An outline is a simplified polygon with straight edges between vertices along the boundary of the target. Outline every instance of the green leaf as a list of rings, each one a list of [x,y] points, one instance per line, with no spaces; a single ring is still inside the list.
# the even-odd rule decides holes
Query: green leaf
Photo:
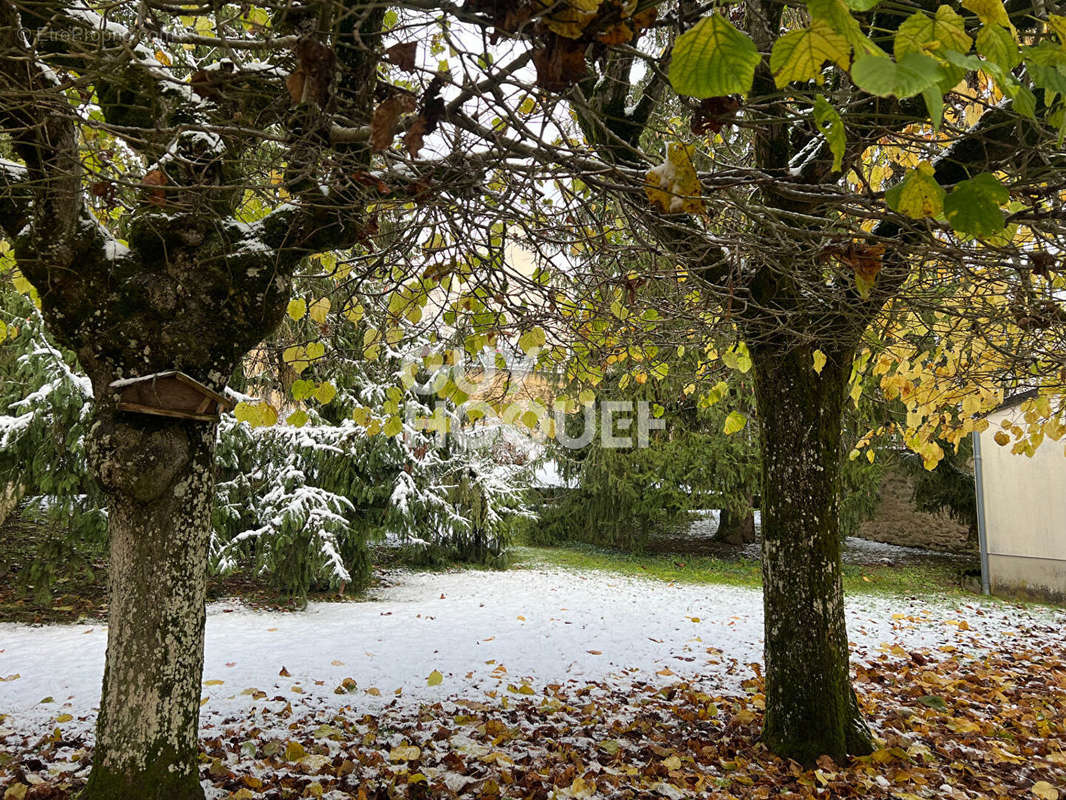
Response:
[[[817,96],[815,100],[813,110],[814,119],[820,131],[829,144],[830,151],[834,157],[833,170],[839,172],[842,168],[842,160],[846,147],[846,136],[844,124],[838,111],[823,96]]]
[[[812,19],[810,27],[785,34],[776,41],[771,52],[770,67],[775,79],[776,86],[780,88],[792,81],[818,80],[821,76],[822,66],[829,60],[844,69],[848,68],[852,47],[844,36],[834,30],[828,22],[822,19]]]
[[[1061,43],[1066,45],[1066,17],[1058,14],[1049,14],[1047,20],[1049,30],[1053,31]]]
[[[1023,48],[1027,72],[1035,86],[1045,91],[1045,105],[1050,106],[1053,102],[1056,94],[1066,94],[1066,51],[1049,41],[1043,41],[1040,45]]]
[[[944,211],[949,223],[956,232],[980,238],[987,238],[1003,231],[1005,227],[1005,218],[1000,206],[1009,201],[1009,192],[993,174],[983,173],[959,183],[944,201]]]
[[[952,50],[963,54],[968,53],[972,45],[972,40],[966,32],[964,19],[949,6],[943,5],[938,8],[934,18],[920,11],[913,14],[901,23],[894,38],[894,54],[897,61],[910,53],[926,53],[944,50]]]
[[[860,13],[868,11],[877,6],[880,0],[844,0],[849,8]]]
[[[1021,53],[1017,43],[1009,31],[998,25],[986,25],[979,31],[976,41],[977,52],[986,59],[998,65],[1007,71],[1014,69],[1021,61]]]
[[[678,38],[674,46],[669,72],[670,83],[678,94],[701,98],[738,94],[745,95],[750,91],[756,66],[760,63],[761,57],[751,39],[718,13],[704,18]]]
[[[857,52],[871,54],[884,55],[883,51],[872,42],[863,32],[857,20],[853,17],[845,0],[808,0],[807,5],[808,11],[812,19],[825,20],[837,33],[842,34]]]
[[[933,167],[927,162],[920,162],[916,169],[909,170],[903,180],[888,190],[885,194],[886,203],[894,210],[914,219],[918,219],[937,216],[943,212],[943,205],[946,192],[935,180]]]
[[[538,326],[520,335],[518,343],[519,347],[526,353],[529,354],[545,345],[546,337],[544,330]]]
[[[723,432],[727,435],[731,435],[738,432],[746,426],[747,418],[740,411],[733,410],[726,418],[724,425]]]
[[[742,373],[746,373],[752,368],[752,362],[748,348],[745,342],[739,342],[738,344],[721,353],[721,360],[729,367]]]
[[[864,55],[857,59],[852,67],[851,76],[857,86],[870,94],[882,97],[894,96],[903,99],[922,93],[926,89],[937,84],[945,75],[936,60],[922,53],[907,53],[900,61],[894,61],[886,56]]]
[[[398,416],[394,415],[387,420],[383,428],[383,434],[387,437],[396,437],[403,429],[403,424],[402,419]]]
[[[918,698],[918,702],[927,707],[941,711],[946,711],[948,707],[944,699],[940,696],[926,695]]]
[[[943,93],[938,85],[933,85],[923,90],[922,94],[934,131],[939,131],[941,127],[943,116]]]
[[[1013,102],[1013,108],[1020,114],[1030,119],[1036,119],[1036,98],[1032,91],[1024,85],[1019,84],[1011,87],[1008,93]]]
[[[294,427],[301,427],[307,423],[309,418],[307,412],[301,409],[290,414],[286,419],[286,423]]]
[[[443,680],[443,675],[437,670],[433,670],[427,677],[427,686],[436,686],[441,684]]]
[[[306,399],[311,396],[315,388],[314,382],[302,379],[295,380],[291,387],[291,393],[294,400],[301,401]]]

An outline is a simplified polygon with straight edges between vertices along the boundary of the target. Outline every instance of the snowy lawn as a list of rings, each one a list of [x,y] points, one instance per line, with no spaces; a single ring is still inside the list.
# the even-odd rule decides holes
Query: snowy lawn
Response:
[[[497,707],[508,702],[578,695],[598,685],[622,697],[641,698],[661,687],[690,683],[704,694],[755,698],[762,642],[761,594],[756,590],[721,586],[674,584],[608,574],[534,568],[502,572],[392,573],[392,585],[377,592],[373,602],[316,603],[300,613],[255,611],[227,601],[209,607],[201,725],[204,739],[255,728],[257,737],[273,724],[288,739],[302,724],[313,727],[338,717],[418,714],[420,706],[441,702],[454,713],[456,698]],[[897,658],[917,668],[936,660],[969,661],[1022,652],[1062,654],[1066,645],[1066,611],[978,600],[955,602],[861,596],[849,598],[847,610],[853,657],[861,678]],[[0,630],[0,744],[16,754],[58,727],[69,757],[90,742],[103,666],[107,631],[103,624],[32,627],[5,623]]]

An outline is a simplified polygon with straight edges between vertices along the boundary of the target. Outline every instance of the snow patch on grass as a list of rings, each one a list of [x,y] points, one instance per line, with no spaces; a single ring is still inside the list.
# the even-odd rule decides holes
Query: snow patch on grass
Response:
[[[259,709],[292,704],[312,711],[347,706],[372,714],[395,700],[401,706],[461,697],[476,700],[528,686],[539,692],[545,684],[596,681],[666,683],[697,679],[711,691],[743,693],[741,682],[753,676],[749,664],[762,661],[762,593],[752,589],[714,585],[693,585],[555,569],[523,569],[506,572],[392,573],[393,584],[377,591],[372,603],[311,603],[305,612],[258,612],[231,601],[209,606],[201,723],[207,736],[227,719],[249,717]],[[99,624],[36,626],[0,624],[0,715],[0,736],[55,729],[89,731],[95,721],[106,647],[106,626]],[[1066,647],[1066,612],[976,599],[965,603],[865,596],[848,600],[847,614],[854,659],[862,662],[894,647],[927,651],[935,659],[948,652],[974,653],[1027,643],[1040,647]],[[435,670],[443,677],[438,685],[427,680]]]

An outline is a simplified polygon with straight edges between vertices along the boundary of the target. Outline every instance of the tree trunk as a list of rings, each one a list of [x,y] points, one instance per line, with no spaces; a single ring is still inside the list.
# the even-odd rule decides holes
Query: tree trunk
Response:
[[[766,694],[763,740],[774,753],[811,765],[822,754],[837,759],[871,752],[871,735],[862,719],[850,681],[848,644],[845,626],[837,503],[844,382],[853,358],[850,350],[832,352],[819,375],[813,370],[812,347],[757,345],[751,347],[755,370],[755,386],[761,426],[762,476],[762,566],[764,591]]]
[[[201,800],[205,796],[198,777],[198,721],[203,661],[207,559],[211,522],[215,425],[135,415],[110,416],[104,411],[90,434],[90,457],[109,500],[110,586],[108,644],[93,766],[82,800]]]
[[[728,509],[720,509],[719,523],[714,535],[714,539],[727,544],[736,545],[748,544],[755,541],[756,537],[754,517],[754,511],[750,509],[742,514],[737,513]]]

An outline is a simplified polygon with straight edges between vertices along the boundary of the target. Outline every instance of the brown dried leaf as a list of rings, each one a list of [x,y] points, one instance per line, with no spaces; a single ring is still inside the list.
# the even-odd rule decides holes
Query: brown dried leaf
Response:
[[[154,205],[161,206],[165,205],[166,201],[165,190],[162,188],[169,183],[163,170],[153,170],[146,174],[142,180],[142,185],[146,187],[151,187],[148,193],[148,201]]]
[[[385,51],[385,56],[387,61],[397,66],[402,70],[413,73],[416,69],[417,50],[418,46],[417,42],[412,41],[394,44]]]
[[[545,43],[534,50],[533,59],[537,74],[537,86],[552,91],[559,91],[575,84],[583,78],[586,73],[585,51],[587,43],[555,35],[548,35]]]
[[[329,103],[335,68],[336,59],[332,49],[308,35],[298,40],[295,50],[298,66],[286,81],[291,101],[295,104],[313,102],[323,109]]]
[[[415,120],[406,134],[404,140],[405,149],[412,158],[416,158],[424,143],[424,138],[427,132],[428,128],[427,120],[423,116],[419,116]]]
[[[852,242],[844,246],[833,246],[825,248],[822,252],[824,257],[831,257],[853,270],[855,274],[856,285],[861,296],[865,298],[869,296],[870,291],[882,267],[882,258],[886,249],[885,244],[869,245],[857,242]]]
[[[734,96],[718,96],[704,99],[693,114],[690,126],[693,133],[697,135],[701,135],[709,132],[718,133],[724,125],[730,123],[735,116],[740,107],[740,99]]]
[[[605,45],[609,46],[621,44],[631,41],[634,37],[634,31],[624,22],[620,22],[600,32],[596,36],[597,41]]]
[[[288,90],[291,102],[295,104],[303,103],[305,78],[303,71],[299,68],[286,78],[286,86]]]
[[[371,123],[371,147],[373,152],[383,152],[391,146],[397,125],[402,114],[413,111],[415,107],[415,101],[411,95],[404,93],[396,93],[380,103],[374,113]]]

